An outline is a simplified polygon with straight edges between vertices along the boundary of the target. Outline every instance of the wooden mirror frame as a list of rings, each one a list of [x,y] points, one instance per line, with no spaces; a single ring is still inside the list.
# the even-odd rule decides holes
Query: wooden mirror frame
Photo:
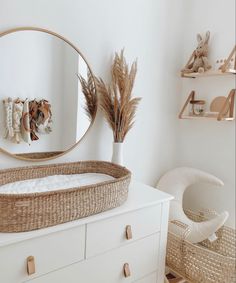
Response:
[[[11,157],[21,160],[26,161],[37,162],[50,160],[61,157],[62,156],[68,153],[74,149],[84,138],[94,123],[96,116],[98,105],[96,105],[95,115],[94,116],[90,123],[89,127],[88,128],[84,134],[73,146],[68,149],[64,151],[48,152],[39,152],[25,153],[15,154],[11,153],[4,149],[0,147],[0,153],[2,153],[6,154]],[[18,28],[10,29],[3,32],[0,32],[0,38],[6,35],[22,31],[36,31],[45,33],[56,37],[62,40],[72,47],[82,58],[85,62],[92,77],[94,78],[94,76],[90,66],[87,61],[83,55],[80,51],[74,44],[64,37],[52,31],[46,29],[35,27],[20,27]],[[35,156],[42,156],[42,157],[34,159],[32,157]],[[96,83],[95,85],[95,89],[96,95],[97,95]],[[31,158],[28,156],[32,156]]]

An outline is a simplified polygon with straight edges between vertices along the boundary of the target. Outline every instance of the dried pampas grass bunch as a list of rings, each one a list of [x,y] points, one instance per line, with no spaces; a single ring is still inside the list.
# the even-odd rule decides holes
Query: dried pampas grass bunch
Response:
[[[80,80],[82,91],[84,95],[86,103],[84,108],[88,117],[90,120],[90,121],[94,120],[96,114],[97,108],[97,100],[96,87],[95,80],[90,71],[88,70],[87,76],[87,80],[80,75],[78,75],[79,80]]]
[[[111,84],[107,86],[101,78],[96,80],[98,91],[101,95],[100,106],[105,116],[105,117],[113,132],[114,142],[123,142],[128,132],[132,127],[134,123],[134,119],[137,107],[139,102],[141,98],[132,98],[132,92],[137,71],[137,61],[133,62],[130,69],[125,59],[124,54],[124,49],[119,53],[121,54],[116,53],[114,59],[111,71],[112,77]]]

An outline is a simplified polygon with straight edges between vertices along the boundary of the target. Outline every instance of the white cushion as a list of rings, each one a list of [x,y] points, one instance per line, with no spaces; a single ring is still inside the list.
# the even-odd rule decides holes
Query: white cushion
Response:
[[[25,180],[16,182],[10,183],[0,186],[0,194],[20,194],[40,192],[46,192],[58,190],[63,189],[67,189],[75,187],[80,187],[94,184],[116,179],[113,177],[105,174],[95,173],[86,173],[82,174],[60,175],[54,175],[41,178]]]

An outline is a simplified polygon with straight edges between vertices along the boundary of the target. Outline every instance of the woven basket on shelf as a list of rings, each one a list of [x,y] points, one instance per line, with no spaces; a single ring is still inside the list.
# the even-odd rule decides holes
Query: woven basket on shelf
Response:
[[[97,161],[86,161],[82,162],[68,163],[49,165],[27,167],[3,170],[0,170],[0,186],[12,182],[44,177],[52,175],[90,173],[103,173],[114,177],[114,180],[81,187],[48,192],[24,194],[1,194],[1,186],[0,189],[0,232],[20,232],[33,230],[43,228],[78,219],[84,217],[102,212],[119,206],[125,202],[128,196],[128,189],[131,177],[130,171],[125,168],[118,165],[107,162]]]
[[[235,283],[236,281],[236,239],[236,231],[228,227],[224,226],[216,232],[218,239],[211,243],[208,239],[198,244],[193,244],[185,240],[187,229],[183,232],[183,236],[178,236],[170,232],[168,234],[167,253],[166,262],[168,267],[175,273],[189,281],[187,282],[198,283]],[[192,220],[200,222],[206,220],[205,214],[201,213],[197,214],[189,210],[185,212]],[[169,225],[175,225],[173,222]]]

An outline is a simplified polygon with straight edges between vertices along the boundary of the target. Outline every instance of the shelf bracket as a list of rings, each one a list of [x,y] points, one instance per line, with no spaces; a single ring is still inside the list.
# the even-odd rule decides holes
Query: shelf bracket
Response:
[[[235,102],[234,104],[235,99],[236,89],[232,89],[229,94],[222,108],[217,117],[217,120],[220,121],[227,115],[223,114],[225,113],[225,108],[226,110],[227,105],[230,105],[228,115],[229,113],[229,118],[233,118],[234,116],[234,106]]]
[[[184,68],[181,72],[181,76],[184,77],[185,77],[186,70],[185,72],[185,70],[189,68],[189,65],[193,62],[195,55],[195,51],[193,51],[193,52],[189,59]]]
[[[191,92],[188,97],[188,98],[185,103],[179,115],[179,119],[182,119],[183,114],[186,108],[191,100],[194,100],[195,96],[195,91],[191,91]]]
[[[224,73],[228,70],[226,69],[229,69],[229,65],[231,60],[233,57],[234,55],[234,70],[236,70],[236,45],[235,45],[229,56],[223,65],[220,66],[219,69],[220,70]]]

